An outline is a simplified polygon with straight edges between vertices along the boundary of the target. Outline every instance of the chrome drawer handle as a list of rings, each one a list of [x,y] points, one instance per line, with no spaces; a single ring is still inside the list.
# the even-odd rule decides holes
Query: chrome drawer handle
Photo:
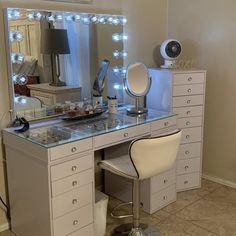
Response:
[[[191,100],[187,100],[187,103],[190,104],[191,102]]]
[[[187,170],[189,169],[189,166],[186,166],[184,167],[186,171]]]
[[[187,115],[190,115],[191,113],[191,111],[187,111]]]
[[[73,225],[77,225],[78,224],[78,220],[74,220],[73,223]]]
[[[77,151],[77,149],[78,148],[74,147],[71,149],[71,153],[72,151],[73,153]]]
[[[164,126],[168,126],[169,124],[169,122],[164,122]]]
[[[168,183],[168,179],[165,179],[164,182],[164,184]]]
[[[77,181],[73,181],[72,184],[72,186],[75,186],[79,183]]]
[[[189,82],[192,81],[192,77],[189,77],[188,80]]]
[[[190,93],[192,92],[192,89],[188,89],[187,92]]]
[[[167,200],[169,198],[167,196],[163,196],[163,200]]]
[[[73,203],[74,205],[78,203],[78,200],[77,199],[73,199],[72,201],[72,205]]]
[[[77,169],[77,166],[72,166],[71,170],[74,171],[78,170]]]
[[[188,155],[190,153],[187,149],[187,151],[185,151],[185,154]]]
[[[186,135],[186,139],[189,139],[190,137],[190,135]]]
[[[124,133],[124,137],[128,137],[128,133]]]
[[[184,180],[184,184],[188,184],[188,183],[187,179],[185,182]]]
[[[190,125],[190,121],[187,121],[186,124],[187,126]]]

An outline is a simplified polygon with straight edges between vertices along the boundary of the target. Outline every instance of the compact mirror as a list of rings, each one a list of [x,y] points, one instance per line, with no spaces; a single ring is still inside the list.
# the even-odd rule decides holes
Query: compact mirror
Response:
[[[92,94],[105,96],[118,96],[121,103],[123,98],[123,78],[126,72],[123,63],[124,58],[127,54],[123,45],[127,37],[122,30],[127,21],[123,15],[102,14],[79,12],[65,12],[48,10],[13,8],[9,8],[5,10],[6,27],[8,46],[9,76],[10,92],[12,100],[11,106],[14,112],[12,119],[16,116],[24,117],[28,120],[32,120],[44,118],[54,115],[55,111],[63,111],[63,107],[75,107],[79,102],[92,99]],[[36,103],[35,107],[31,106]]]
[[[139,97],[144,97],[149,92],[151,84],[151,80],[149,74],[148,69],[143,63],[137,62],[136,63],[129,65],[127,70],[126,77],[124,82],[126,91],[130,96],[135,98],[135,106],[127,109],[128,113],[139,114],[145,113],[149,110],[139,105]]]

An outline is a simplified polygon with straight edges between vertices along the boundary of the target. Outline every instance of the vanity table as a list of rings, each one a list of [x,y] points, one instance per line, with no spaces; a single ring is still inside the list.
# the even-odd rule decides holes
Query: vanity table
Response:
[[[56,104],[57,103],[65,103],[65,101],[69,101],[73,102],[82,100],[81,99],[81,87],[75,86],[64,86],[60,87],[50,86],[49,83],[44,83],[40,84],[36,84],[28,85],[27,86],[30,90],[30,94],[32,97],[36,97],[40,99],[45,106],[51,106]]]
[[[127,116],[126,110],[120,109],[117,115],[105,113],[100,116],[87,120],[66,123],[60,120],[55,120],[33,125],[27,132],[22,134],[14,132],[13,128],[5,129],[3,133],[6,150],[9,195],[11,214],[11,222],[12,230],[19,236],[63,236],[67,235],[74,236],[94,236],[94,206],[95,202],[94,169],[94,151],[122,143],[144,136],[154,136],[176,127],[176,116],[166,112],[159,112],[151,110],[146,114],[139,116]],[[145,186],[146,197],[143,201],[145,206],[155,206],[157,209],[159,206],[154,204],[161,201],[161,206],[163,206],[176,199],[175,184],[175,177],[172,181],[171,187],[165,192],[164,184],[169,185],[161,177],[149,181]],[[172,176],[169,172],[167,175]]]

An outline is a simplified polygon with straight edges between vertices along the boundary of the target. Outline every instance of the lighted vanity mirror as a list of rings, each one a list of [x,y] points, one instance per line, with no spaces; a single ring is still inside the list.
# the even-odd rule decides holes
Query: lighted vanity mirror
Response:
[[[110,96],[117,96],[121,103],[123,100],[123,77],[125,76],[126,70],[123,65],[123,59],[128,55],[124,48],[124,41],[128,39],[122,30],[127,21],[126,17],[119,15],[112,15],[68,12],[46,11],[31,9],[15,9],[9,8],[5,10],[7,22],[7,32],[6,36],[9,43],[8,51],[9,65],[9,79],[12,97],[12,106],[14,110],[14,116],[24,117],[29,120],[39,119],[52,115],[56,115],[62,111],[64,106],[74,106],[85,98],[90,99],[94,92],[94,82],[95,78],[101,78],[101,65],[104,60],[109,62],[109,66],[102,78],[104,85],[103,97]],[[61,109],[54,109],[59,106]]]
[[[147,96],[145,95],[149,92],[151,85],[151,77],[150,79],[148,68],[143,63],[137,62],[136,63],[129,65],[127,69],[127,73],[124,82],[126,91],[131,97],[135,98],[135,106],[131,107],[127,109],[128,113],[135,114],[139,114],[146,113],[149,111],[144,107],[139,105],[139,98],[142,97]]]

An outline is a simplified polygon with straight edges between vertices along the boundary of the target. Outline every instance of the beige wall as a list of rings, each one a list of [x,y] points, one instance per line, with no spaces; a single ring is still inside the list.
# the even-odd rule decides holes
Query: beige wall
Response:
[[[236,68],[235,64],[236,46],[235,14],[236,4],[236,0],[229,0],[225,1],[219,0],[169,0],[169,37],[177,38],[182,41],[184,50],[183,55],[184,59],[196,59],[198,68],[207,69],[206,107],[205,120],[204,145],[204,155],[203,168],[204,174],[222,179],[231,182],[236,185],[236,127],[235,123],[236,119]]]
[[[40,1],[34,1],[30,0],[26,1],[18,0],[0,0],[0,79],[0,120],[2,115],[9,110],[8,91],[6,65],[6,57],[4,45],[3,24],[2,8],[7,7],[20,7],[49,9],[73,11],[95,12],[106,13],[113,13],[117,14],[122,13],[128,17],[129,21],[128,25],[126,27],[126,31],[129,36],[129,41],[127,48],[130,54],[127,63],[138,60],[144,62],[148,65],[151,66],[155,65],[152,57],[153,49],[165,39],[167,33],[166,29],[167,21],[166,23],[167,0],[148,0],[149,4],[142,0],[128,0],[130,1],[122,0],[94,0],[94,4],[90,5],[55,3]],[[2,148],[1,146],[0,155],[0,194],[5,197],[6,190],[5,189],[4,179],[3,156]],[[6,223],[6,220],[3,213],[0,208],[0,226]],[[1,128],[5,127],[8,122],[8,118],[3,120]]]

